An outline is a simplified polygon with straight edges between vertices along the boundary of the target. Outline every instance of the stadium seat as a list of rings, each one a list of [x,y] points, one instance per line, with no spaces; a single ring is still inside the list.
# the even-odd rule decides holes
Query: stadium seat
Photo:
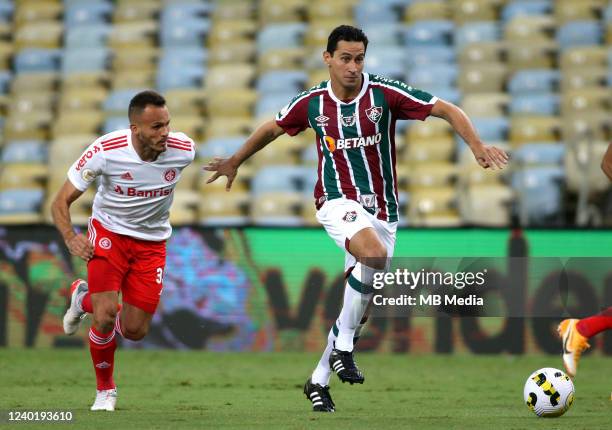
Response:
[[[506,140],[509,126],[508,119],[504,117],[498,117],[496,118],[473,118],[474,125],[482,140],[486,142]]]
[[[394,79],[403,80],[405,79],[405,71],[406,69],[402,59],[403,49],[399,47],[389,46],[390,47],[375,48],[369,49],[367,53],[367,69],[369,73],[375,74]]]
[[[435,118],[431,118],[423,122],[411,121],[406,132],[406,139],[409,144],[412,142],[426,141],[430,139],[439,138],[452,138],[453,134],[451,126],[446,121]]]
[[[172,47],[176,48],[191,47],[197,47],[202,46],[202,41],[210,31],[211,23],[208,19],[189,18],[184,20],[177,24],[167,24],[162,21],[160,28],[160,45],[163,47]]]
[[[294,48],[302,46],[302,39],[307,26],[304,23],[298,22],[292,23],[283,23],[269,24],[262,28],[260,32],[257,35],[257,52],[260,55],[271,49],[275,49]]]
[[[501,117],[506,115],[510,98],[506,93],[483,93],[481,94],[468,94],[464,96],[461,105],[462,109],[471,117],[478,117],[482,118],[493,117]]]
[[[116,5],[113,11],[112,21],[116,24],[121,25],[128,23],[129,24],[136,22],[140,22],[154,19],[157,14],[159,14],[161,7],[160,2],[155,2],[144,0],[131,0],[121,2]]]
[[[199,224],[207,226],[241,226],[247,223],[248,219],[248,209],[250,201],[250,196],[248,192],[229,192],[222,191],[216,193],[208,192],[201,198],[198,207],[198,212]]]
[[[67,74],[105,70],[107,68],[110,57],[110,52],[105,48],[96,48],[90,47],[88,48],[77,48],[64,51],[62,58],[61,70],[63,74]]]
[[[402,25],[394,22],[389,22],[369,21],[371,22],[362,26],[362,30],[366,33],[369,41],[369,46],[373,47],[376,46],[403,46],[402,35]]]
[[[203,79],[206,74],[206,68],[202,65],[186,65],[179,69],[164,66],[164,68],[158,70],[157,81],[157,86],[160,91],[164,92],[171,89],[184,88],[197,88],[201,87]]]
[[[533,69],[531,70],[520,70],[513,74],[509,81],[508,86],[509,92],[513,94],[526,93],[534,93],[553,92],[558,88],[560,77],[559,72],[555,70],[539,69]]]
[[[191,1],[180,1],[176,2],[166,2],[161,10],[160,17],[160,24],[163,26],[169,26],[180,25],[186,21],[192,19],[196,19],[209,18],[214,10],[214,6],[211,2]]]
[[[516,1],[511,1],[505,4],[501,13],[501,17],[503,22],[509,21],[518,16],[533,15],[547,15],[552,12],[553,4],[552,0],[531,0],[527,1],[521,0],[514,0]]]
[[[481,22],[472,22],[466,23],[460,27],[457,28],[454,36],[455,46],[459,49],[461,49],[467,45],[474,43],[491,42],[496,41],[500,39],[501,31],[499,24],[495,21],[483,21]]]
[[[532,225],[547,225],[560,221],[562,205],[561,184],[564,178],[564,170],[560,167],[550,167],[529,167],[515,172],[512,176],[512,186],[517,192],[519,207],[519,215],[523,221],[527,221]],[[523,219],[526,215],[527,220]]]
[[[457,202],[456,191],[454,187],[439,187],[427,188],[419,190],[415,190],[410,193],[407,215],[407,220],[410,225],[427,227],[444,226],[456,226],[462,224],[457,209]]]
[[[205,102],[206,94],[204,90],[182,89],[176,89],[172,90],[166,91],[165,96],[167,103],[167,105],[171,113],[179,115],[184,114],[203,114],[203,111]]]
[[[209,68],[204,80],[204,87],[208,90],[216,90],[242,88],[251,88],[256,75],[256,70],[254,65],[247,63],[240,64],[225,65],[216,65]]]
[[[602,0],[583,0],[578,2],[570,0],[556,0],[554,10],[556,19],[561,24],[571,21],[597,19],[599,10],[601,9],[602,4]]]
[[[510,206],[514,196],[514,192],[510,187],[500,184],[484,184],[480,185],[473,185],[468,188],[459,201],[459,208],[463,222],[472,225],[495,227],[502,227],[507,226],[510,222]]]
[[[60,22],[52,21],[38,21],[34,22],[28,23],[19,26],[14,33],[14,43],[16,49],[32,48],[45,49],[52,49],[59,48],[61,44],[61,37],[63,33],[63,27]]]
[[[279,165],[264,167],[255,172],[251,185],[251,191],[255,199],[262,193],[290,191],[295,192],[302,192],[304,188],[303,169],[297,166]],[[273,148],[269,148],[268,151],[271,152]]]
[[[544,141],[558,141],[561,122],[559,118],[550,116],[535,117],[533,116],[520,116],[511,119],[510,134],[510,141],[514,146],[526,143]]]
[[[368,24],[373,22],[388,25],[395,23],[399,20],[399,16],[397,8],[393,4],[387,3],[380,3],[372,1],[361,1],[354,6],[354,16],[356,24],[362,29],[367,30]],[[370,37],[370,33],[366,30],[366,34]],[[380,39],[369,39],[372,40],[376,40],[380,43]]]
[[[256,118],[268,117],[270,119],[276,116],[280,110],[290,102],[297,93],[298,92],[290,92],[284,93],[278,92],[276,93],[264,93],[264,95],[260,95],[257,99],[255,107],[255,114]]]
[[[110,79],[110,85],[113,90],[121,90],[137,88],[154,88],[156,85],[156,73],[152,71],[150,72],[144,72],[136,70],[134,71],[122,71],[113,73]],[[165,90],[164,92],[169,90]]]
[[[565,145],[557,143],[531,143],[520,146],[512,152],[513,162],[519,163],[523,166],[528,165],[556,165],[561,166],[565,157],[566,149]]]
[[[32,111],[28,113],[11,113],[6,117],[6,121],[4,127],[4,139],[9,140],[47,140],[49,137],[49,127],[53,120],[53,113],[50,111]]]
[[[426,21],[417,21],[411,24],[404,29],[404,38],[407,46],[425,46],[448,45],[452,44],[452,37],[454,29],[454,22],[447,20],[428,20]]]
[[[48,176],[49,168],[46,163],[29,163],[11,163],[4,165],[2,169],[0,169],[0,190],[25,189],[30,188],[37,189],[42,188],[45,181]]]
[[[248,41],[252,40],[256,33],[257,27],[256,23],[251,20],[235,18],[231,20],[215,21],[209,33],[208,38],[209,46],[211,49],[217,45],[221,45],[222,46],[228,43],[233,43],[241,41]]]
[[[555,26],[555,21],[553,17],[546,15],[518,15],[507,22],[504,29],[504,38],[509,41],[513,42],[517,42],[521,41],[529,43],[536,43],[553,41],[553,33]]]
[[[200,158],[204,163],[215,157],[228,157],[238,150],[244,143],[248,136],[242,135],[243,136],[227,137],[221,137],[211,138],[198,147],[197,152],[199,160]]]
[[[49,72],[59,70],[61,51],[57,49],[23,49],[16,54],[14,62],[15,70],[18,74],[32,72]]]
[[[55,105],[56,98],[54,92],[40,92],[31,91],[27,92],[23,92],[15,93],[11,96],[9,104],[9,110],[11,115],[22,114],[26,114],[34,112],[47,111],[52,111]]]
[[[253,18],[256,11],[255,4],[250,2],[236,1],[223,1],[215,4],[214,11],[214,18],[219,21],[240,20],[245,20],[254,21]]]
[[[303,65],[304,56],[305,52],[304,48],[296,47],[298,48],[272,49],[267,51],[258,57],[257,63],[259,72],[261,74],[274,70],[301,70]]]
[[[569,142],[577,140],[588,139],[609,140],[610,136],[609,128],[610,115],[606,112],[597,112],[593,113],[569,113],[564,116],[562,126],[561,134],[564,141]]]
[[[221,116],[250,117],[257,98],[257,94],[254,90],[242,88],[234,88],[230,89],[211,89],[208,94],[206,106],[208,113],[212,116]]]
[[[271,93],[292,93],[296,95],[303,90],[308,79],[308,76],[306,72],[302,70],[275,70],[259,75],[256,85],[257,91],[264,96]]]
[[[450,18],[451,12],[451,8],[447,1],[416,1],[412,2],[409,2],[406,8],[405,17],[405,21],[409,23],[417,22],[423,20],[440,19],[442,20]]]
[[[33,223],[41,221],[40,209],[44,198],[44,189],[31,189],[27,188],[23,189],[17,188],[16,189],[0,191],[0,222],[5,221],[10,215],[12,223]]]
[[[107,91],[104,89],[93,87],[95,88],[76,88],[63,90],[60,94],[59,109],[60,111],[73,110],[90,110],[101,109],[103,103],[107,97]]]
[[[413,46],[405,48],[404,60],[408,68],[416,66],[422,66],[430,64],[449,63],[454,63],[457,57],[455,49],[449,46],[433,46],[429,47],[417,46]]]
[[[57,138],[69,135],[82,134],[96,134],[100,132],[100,129],[104,120],[104,115],[101,111],[94,111],[62,112],[56,119],[52,127],[52,134],[54,138]]]
[[[593,139],[589,139],[578,142],[568,142],[568,147],[565,153],[565,159],[566,185],[569,190],[575,192],[581,189],[588,190],[589,194],[596,192],[609,191],[610,183],[608,179],[601,170],[600,164],[609,144],[607,141],[598,141]]]
[[[148,48],[155,47],[156,43],[156,37],[158,30],[158,23],[152,20],[150,21],[142,21],[115,23],[107,43],[109,47],[114,49],[127,48]]]
[[[417,88],[428,90],[441,87],[452,87],[456,82],[459,74],[459,70],[455,65],[449,64],[432,64],[421,67],[415,67],[408,73],[407,82]]]
[[[63,9],[61,2],[42,0],[32,1],[22,0],[17,2],[13,17],[14,22],[19,25],[35,22],[53,21],[59,18]]]
[[[542,93],[538,94],[518,94],[513,96],[510,105],[510,114],[523,114],[546,115],[555,115],[559,113],[560,98],[558,95],[549,93]]]
[[[460,51],[459,56],[459,61],[461,64],[468,65],[478,63],[486,64],[489,63],[500,63],[503,59],[503,54],[505,51],[503,48],[503,44],[498,42],[484,42],[480,43],[472,43],[463,47]]]
[[[99,48],[105,46],[109,36],[112,30],[111,26],[105,23],[92,23],[85,25],[72,25],[66,28],[64,36],[64,46],[71,49],[78,48]]]
[[[339,1],[331,2],[324,0],[312,0],[307,3],[306,10],[307,16],[309,21],[312,22],[329,19],[334,19],[353,18],[352,4],[346,1]]]
[[[562,49],[576,46],[593,45],[597,45],[603,38],[603,31],[599,22],[592,20],[583,20],[581,21],[572,21],[560,26],[557,32],[557,40]]]
[[[464,23],[468,23],[478,21],[490,21],[497,18],[496,6],[495,2],[488,0],[456,0],[453,10],[453,17],[456,22],[461,24]]]
[[[550,42],[522,42],[513,43],[507,48],[508,65],[511,71],[527,69],[551,69],[556,65],[557,52],[557,48],[555,44]]]
[[[425,187],[437,187],[450,185],[456,178],[458,173],[458,169],[456,164],[448,161],[432,161],[434,162],[420,163],[408,166],[409,170],[407,179],[408,179],[409,190],[416,189],[421,189]]]
[[[458,80],[458,85],[460,90],[465,93],[497,93],[503,91],[508,72],[506,66],[500,63],[467,65],[461,69]]]
[[[0,161],[4,163],[47,163],[47,147],[43,141],[29,140],[25,141],[15,141],[7,143],[2,150]]]
[[[265,226],[298,226],[302,225],[302,219],[300,215],[303,202],[302,194],[285,191],[279,191],[277,192],[267,192],[259,194],[252,198],[251,203],[251,212],[250,217],[254,225]]]
[[[566,49],[561,54],[560,63],[560,67],[565,70],[571,68],[582,69],[586,67],[598,67],[607,66],[609,62],[610,50],[602,46],[581,46]]]
[[[105,0],[100,1],[74,2],[66,3],[64,11],[64,22],[67,30],[76,25],[93,25],[101,23],[108,22],[113,10],[113,4]]]
[[[455,148],[454,141],[450,138],[444,138],[442,139],[433,139],[425,141],[412,143],[413,144],[408,145],[399,161],[407,163],[420,163],[443,162],[447,162],[451,161]]]
[[[321,52],[325,49],[328,37],[331,31],[338,26],[344,24],[351,25],[353,20],[349,20],[338,17],[336,18],[331,18],[323,20],[310,21],[304,37],[304,42],[306,47],[322,48]]]
[[[612,98],[612,93],[609,88],[600,88],[584,89],[565,91],[562,96],[562,104],[561,108],[563,114],[570,114],[582,112],[589,113],[605,112],[610,109]]]
[[[303,0],[262,0],[259,5],[258,9],[259,19],[262,24],[294,22],[298,22],[302,20],[302,14],[306,7],[307,1]]]

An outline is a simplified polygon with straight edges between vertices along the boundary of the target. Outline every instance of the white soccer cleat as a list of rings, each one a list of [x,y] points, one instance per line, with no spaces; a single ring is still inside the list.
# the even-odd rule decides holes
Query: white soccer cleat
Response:
[[[96,398],[94,403],[91,408],[91,411],[114,411],[116,403],[117,395],[117,388],[106,390],[97,390]]]
[[[88,285],[83,279],[77,279],[72,284],[70,288],[71,298],[70,306],[66,312],[63,319],[63,326],[64,332],[68,335],[72,335],[77,332],[78,329],[82,320],[86,315],[81,306],[82,300],[88,290]]]

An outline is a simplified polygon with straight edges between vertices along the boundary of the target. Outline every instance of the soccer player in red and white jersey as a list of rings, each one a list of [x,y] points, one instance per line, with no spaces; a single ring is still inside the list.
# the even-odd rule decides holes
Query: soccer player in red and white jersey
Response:
[[[166,241],[171,234],[169,215],[175,188],[183,169],[193,161],[195,154],[194,142],[183,133],[170,131],[170,117],[164,97],[153,91],[143,91],[134,96],[129,105],[130,128],[113,132],[101,137],[91,144],[68,170],[68,178],[52,203],[52,215],[70,253],[87,261],[87,282],[78,279],[71,286],[71,304],[64,318],[64,331],[70,335],[76,332],[83,317],[88,313],[93,313],[93,322],[89,332],[90,350],[97,381],[97,395],[91,410],[115,410],[117,391],[113,376],[116,334],[135,341],[142,339],[147,333],[162,292],[166,253]],[[97,188],[87,236],[76,233],[71,222],[69,210],[72,203],[97,179]],[[123,297],[119,306],[119,291]]]
[[[597,314],[581,319],[567,319],[562,321],[559,325],[557,330],[562,342],[563,354],[562,354],[564,366],[568,374],[573,378],[576,374],[579,361],[583,352],[590,347],[589,339],[603,331],[612,329],[612,307],[608,307]],[[612,181],[612,142],[608,147],[601,163],[601,168],[605,175]],[[612,401],[612,393],[610,398]]]
[[[332,30],[323,59],[329,70],[330,79],[296,96],[275,118],[261,125],[237,152],[227,159],[216,158],[204,168],[214,172],[208,183],[226,175],[228,191],[239,167],[245,160],[284,133],[294,136],[308,127],[315,129],[318,154],[318,180],[314,192],[318,220],[341,249],[346,250],[345,267],[347,279],[341,313],[329,333],[327,346],[319,363],[304,387],[304,393],[315,411],[332,412],[336,409],[330,395],[328,383],[333,370],[343,382],[364,383],[364,377],[353,360],[353,346],[365,321],[365,312],[373,294],[372,284],[374,276],[385,269],[394,249],[398,217],[398,202],[394,132],[396,121],[404,119],[425,120],[430,114],[445,119],[466,142],[482,168],[503,168],[509,159],[503,150],[483,144],[466,114],[456,106],[398,81],[363,72],[368,39],[360,29],[344,25]]]

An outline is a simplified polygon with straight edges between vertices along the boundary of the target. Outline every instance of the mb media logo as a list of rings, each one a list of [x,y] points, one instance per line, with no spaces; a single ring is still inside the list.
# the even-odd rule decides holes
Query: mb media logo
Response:
[[[380,143],[382,139],[381,132],[371,136],[342,139],[337,139],[337,140],[330,136],[325,135],[323,138],[323,142],[329,151],[333,152],[337,149],[347,149],[360,148],[369,146],[373,146]]]

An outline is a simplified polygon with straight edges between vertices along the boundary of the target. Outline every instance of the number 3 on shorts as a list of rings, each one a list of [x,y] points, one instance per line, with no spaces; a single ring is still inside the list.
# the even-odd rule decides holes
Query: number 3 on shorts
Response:
[[[163,268],[160,267],[156,269],[156,274],[157,272],[156,278],[156,282],[157,284],[161,284],[162,283],[163,275]]]

